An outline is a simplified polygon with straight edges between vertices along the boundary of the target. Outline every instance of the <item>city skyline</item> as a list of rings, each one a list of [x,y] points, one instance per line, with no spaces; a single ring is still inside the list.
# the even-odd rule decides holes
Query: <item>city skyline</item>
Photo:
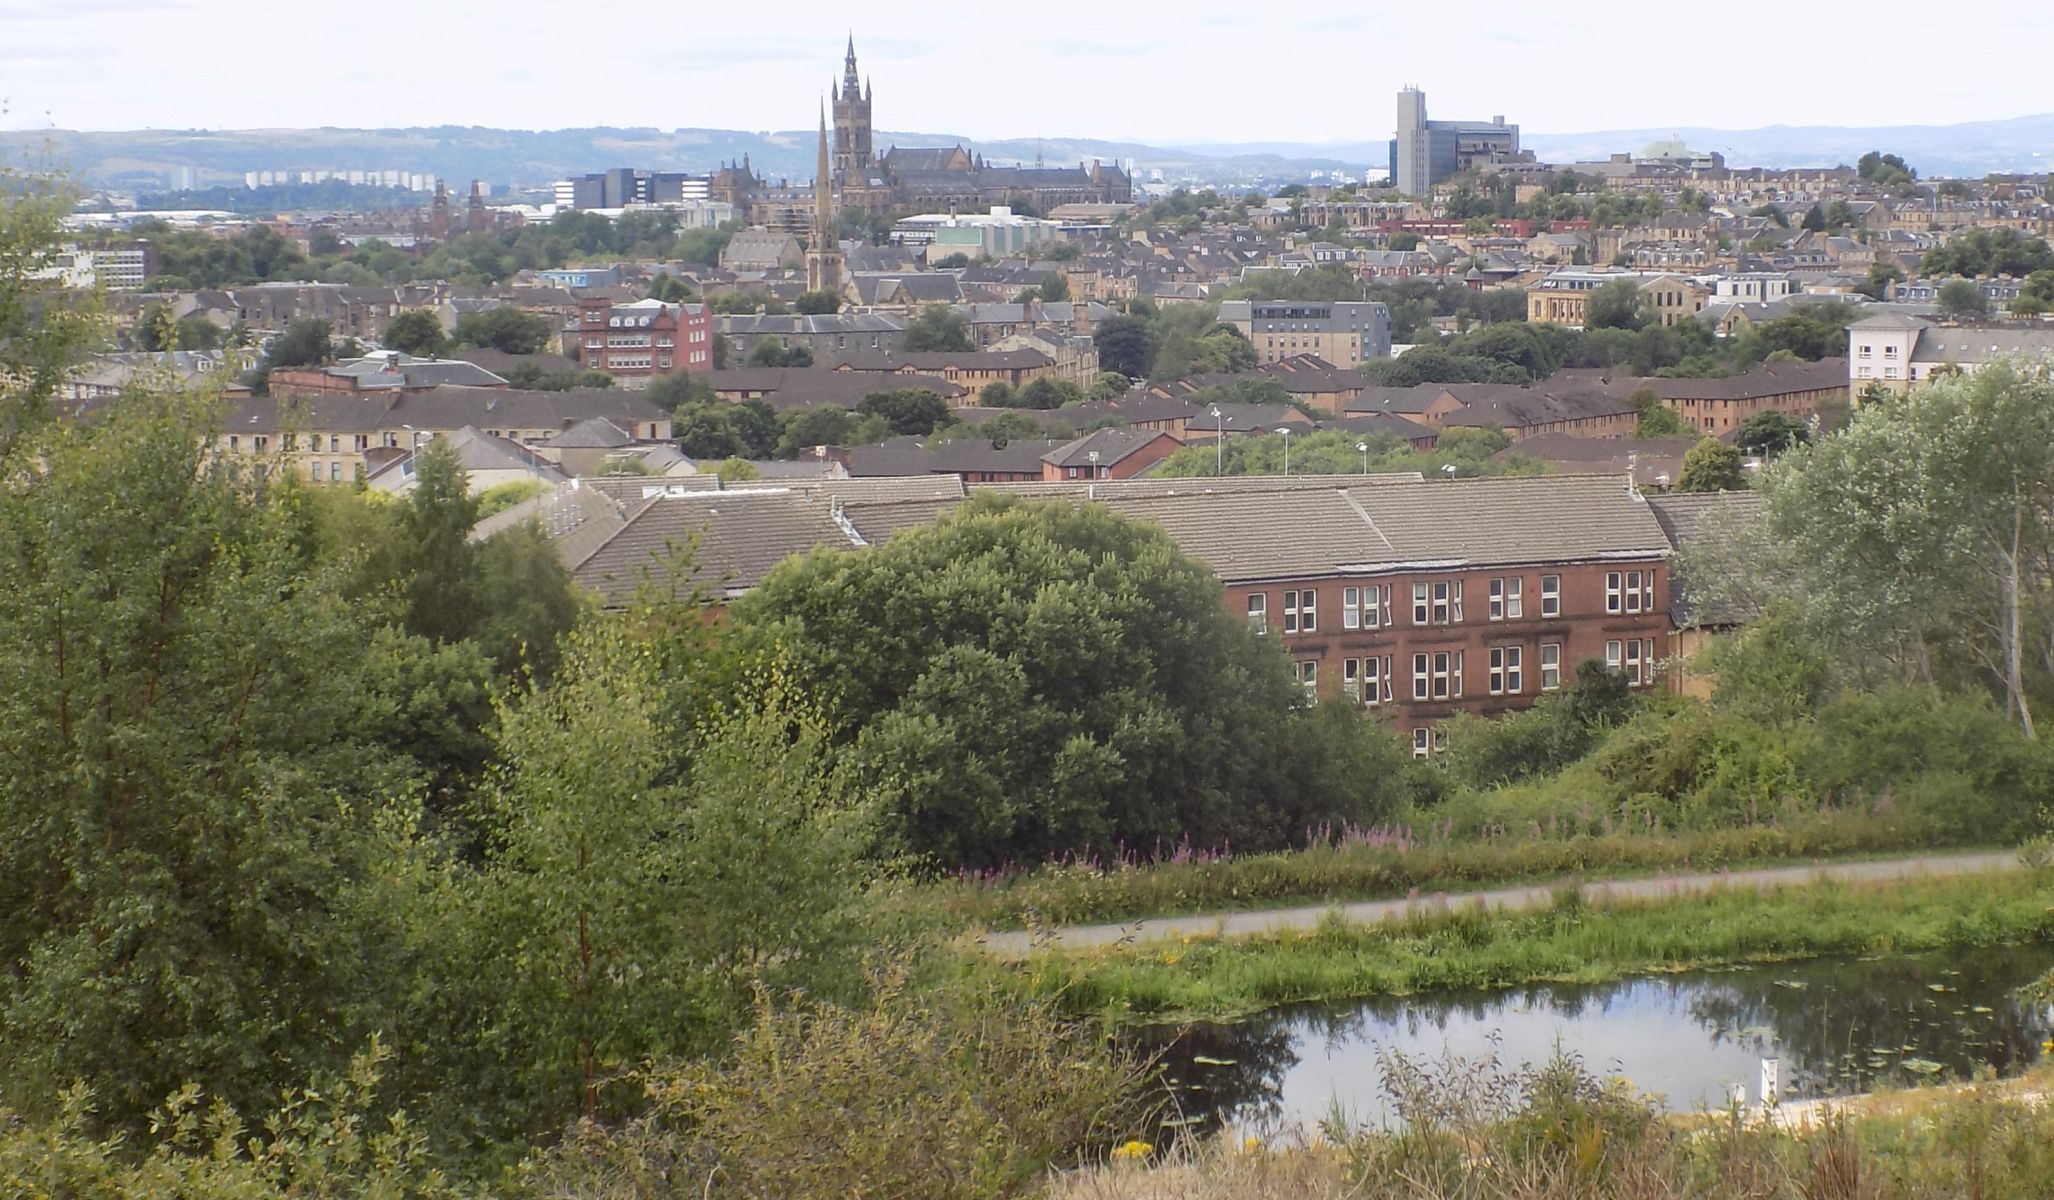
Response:
[[[1436,113],[1478,117],[1501,112],[1536,134],[1666,126],[1744,129],[1773,125],[1930,125],[2025,116],[2051,107],[2028,73],[1968,71],[1882,92],[1851,85],[1845,72],[1795,66],[1771,45],[1725,46],[1700,13],[1597,2],[1565,16],[1513,12],[1484,30],[1453,31],[1432,12],[1294,14],[1287,22],[1210,0],[1161,11],[1103,10],[1085,34],[1023,20],[984,39],[964,36],[939,0],[909,0],[883,21],[852,29],[866,74],[876,83],[878,128],[982,138],[1082,137],[1170,146],[1374,141],[1392,134],[1391,94],[1407,83],[1426,89]],[[710,9],[679,28],[638,24],[634,38],[561,38],[561,7],[509,0],[483,25],[464,14],[370,0],[345,12],[261,9],[247,0],[80,0],[57,9],[33,0],[0,0],[0,128],[90,130],[468,125],[539,130],[607,125],[754,130],[804,129],[838,71],[851,13],[845,5],[790,4],[769,32],[750,13]],[[2054,36],[2054,18],[2039,5],[2003,0],[1972,25],[1931,9],[1891,4],[1863,19],[1888,23],[1895,42],[1919,45],[1924,62],[1967,61],[1993,26],[2017,40]],[[1784,45],[1816,48],[1846,37],[1842,15],[1800,9],[1778,15],[1774,34]],[[1166,103],[1181,79],[1209,103]],[[433,59],[427,47],[463,47],[464,53]]]

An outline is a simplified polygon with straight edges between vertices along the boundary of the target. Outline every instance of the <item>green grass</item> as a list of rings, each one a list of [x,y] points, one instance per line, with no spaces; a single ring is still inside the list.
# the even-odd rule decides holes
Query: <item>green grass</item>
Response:
[[[1347,926],[1334,919],[1315,930],[1260,938],[1115,947],[1076,955],[1046,953],[1012,966],[972,965],[967,969],[1011,971],[1035,993],[1056,997],[1073,1013],[1105,1015],[1122,1022],[1226,1018],[1284,1004],[1458,988],[1501,987],[1541,981],[1596,982],[1631,974],[1699,966],[1868,953],[1910,952],[2011,942],[2054,940],[2054,871],[1872,885],[1816,884],[1764,892],[1739,888],[1657,901],[1587,902],[1520,914],[1492,914],[1461,906],[1379,926]]]
[[[1681,833],[1553,833],[1539,821],[1485,835],[1459,834],[1424,840],[1360,839],[1290,852],[1097,868],[1051,868],[994,878],[943,880],[916,889],[912,902],[935,912],[952,927],[999,929],[1091,923],[1398,897],[1565,879],[1626,878],[1666,870],[1704,870],[1931,850],[1939,845],[1927,830],[1891,816],[1841,813],[1800,817],[1784,823]]]

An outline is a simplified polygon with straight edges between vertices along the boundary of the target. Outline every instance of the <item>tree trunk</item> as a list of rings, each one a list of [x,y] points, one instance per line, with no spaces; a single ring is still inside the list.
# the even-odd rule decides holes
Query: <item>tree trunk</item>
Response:
[[[2026,738],[2031,739],[2036,736],[2028,700],[2023,686],[2022,657],[2021,568],[2020,547],[2023,534],[2024,512],[2022,503],[2015,497],[2013,526],[2005,580],[2006,596],[2005,657],[2006,685]]]

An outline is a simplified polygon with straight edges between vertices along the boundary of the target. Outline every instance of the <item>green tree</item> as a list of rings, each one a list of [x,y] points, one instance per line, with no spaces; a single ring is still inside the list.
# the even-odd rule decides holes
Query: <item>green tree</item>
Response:
[[[485,347],[516,355],[537,354],[548,348],[553,338],[550,322],[542,316],[526,312],[511,305],[499,306],[465,314],[457,319],[452,339],[456,345]]]
[[[289,322],[285,331],[273,338],[265,349],[265,362],[270,367],[316,366],[332,360],[334,351],[331,327],[324,319],[298,318]]]
[[[189,313],[177,321],[177,349],[191,351],[206,351],[218,349],[223,345],[226,335],[224,330],[208,318],[198,313]]]
[[[1825,207],[1821,202],[1815,202],[1807,211],[1801,223],[1801,228],[1806,231],[1813,232],[1825,232],[1828,227],[1828,219]]]
[[[1613,329],[1640,330],[1648,321],[1643,309],[1640,286],[1637,280],[1628,278],[1609,282],[1589,294],[1585,329]]]
[[[1678,492],[1706,492],[1746,489],[1747,484],[1743,468],[1743,458],[1739,449],[1707,436],[1686,454],[1675,487]]]
[[[907,352],[969,352],[976,348],[970,336],[968,319],[945,304],[931,304],[924,307],[909,324],[902,346]]]
[[[1772,459],[1794,447],[1807,444],[1810,439],[1810,431],[1806,423],[1782,412],[1768,409],[1751,417],[1743,423],[1736,434],[1735,443],[1740,449],[1765,459]]]
[[[788,346],[781,338],[767,337],[757,342],[745,361],[745,365],[751,367],[794,367],[801,368],[814,366],[814,360],[811,350],[804,346]]]
[[[946,401],[934,393],[923,389],[899,389],[869,393],[859,404],[856,411],[859,415],[879,417],[889,424],[894,434],[926,436],[952,419]]]
[[[1940,312],[1944,315],[1958,318],[1983,316],[1988,314],[1988,303],[1980,288],[1971,280],[1957,278],[1948,281],[1939,287],[1936,299]]]
[[[641,1089],[626,1067],[654,1058],[687,1058],[714,1052],[748,1018],[755,990],[780,998],[799,988],[828,998],[856,987],[862,949],[863,850],[872,835],[872,814],[828,753],[818,717],[784,674],[728,680],[712,703],[706,653],[691,615],[647,609],[638,616],[597,618],[575,632],[555,681],[520,697],[506,712],[499,746],[504,772],[485,802],[486,855],[475,870],[458,869],[421,897],[431,946],[448,948],[440,983],[414,1016],[422,1066],[441,1078],[443,1108],[495,1141],[554,1133],[578,1115],[613,1117],[633,1109]]]
[[[438,317],[431,311],[423,309],[410,309],[397,315],[385,327],[381,334],[381,342],[385,347],[418,357],[435,358],[446,352],[449,342]]]
[[[0,1059],[13,1105],[47,1114],[59,1090],[84,1081],[105,1124],[136,1129],[144,1113],[189,1081],[236,1105],[270,1104],[287,1085],[342,1066],[377,1023],[389,930],[370,894],[391,833],[405,834],[407,768],[363,737],[367,699],[357,664],[371,633],[361,612],[339,601],[334,573],[300,556],[287,513],[263,485],[210,453],[211,407],[184,395],[133,395],[86,423],[42,427],[27,444],[38,465],[0,508],[0,736],[0,818],[11,832],[0,844]]]
[[[732,457],[722,461],[713,473],[723,483],[745,482],[760,479],[762,474],[749,460],[737,457]]]
[[[841,297],[832,291],[816,291],[803,292],[794,300],[793,308],[796,313],[807,315],[817,315],[832,314],[840,310],[841,304]]]
[[[1045,273],[1038,287],[1041,300],[1052,302],[1061,302],[1071,299],[1066,276],[1057,270]]]
[[[1079,403],[1084,400],[1084,392],[1075,384],[1065,379],[1044,375],[1030,381],[1019,389],[1015,395],[1016,407],[1039,410],[1052,410]]]
[[[1856,289],[1873,300],[1883,300],[1887,295],[1892,284],[1904,281],[1903,271],[1893,264],[1880,262],[1870,265],[1863,283]]]
[[[1399,231],[1389,234],[1386,243],[1388,250],[1403,252],[1416,250],[1419,246],[1421,241],[1420,235],[1409,231]]]
[[[1381,813],[1403,759],[1393,736],[1344,706],[1314,721],[1274,646],[1222,611],[1219,585],[1207,569],[1181,555],[1161,531],[1088,506],[989,498],[973,502],[933,527],[904,533],[859,554],[820,552],[784,564],[732,612],[748,636],[774,639],[821,677],[838,680],[828,728],[854,751],[864,778],[897,785],[889,826],[904,847],[944,866],[1034,861],[1066,849],[1143,844],[1187,834],[1199,844],[1277,845],[1322,820],[1369,820]]]
[[[851,435],[857,420],[845,410],[829,406],[819,406],[813,408],[788,412],[782,417],[782,428],[775,452],[779,458],[792,459],[817,446],[845,446],[851,444]]]
[[[1157,349],[1157,338],[1149,323],[1131,315],[1112,315],[1099,322],[1092,334],[1094,345],[1098,352],[1101,367],[1132,379],[1145,379],[1150,377]]]

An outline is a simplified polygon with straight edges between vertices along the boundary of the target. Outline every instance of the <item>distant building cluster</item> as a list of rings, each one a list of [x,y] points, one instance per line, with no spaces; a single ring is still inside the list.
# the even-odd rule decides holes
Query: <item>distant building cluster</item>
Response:
[[[1521,152],[1518,125],[1507,124],[1502,114],[1488,121],[1428,120],[1424,93],[1418,88],[1405,88],[1398,93],[1396,134],[1391,143],[1390,176],[1399,192],[1408,195],[1425,195],[1436,183],[1484,163],[1505,163],[1534,160],[1530,152]]]
[[[244,186],[248,189],[270,186],[305,185],[334,181],[354,185],[400,188],[418,192],[432,192],[440,179],[436,174],[392,169],[315,168],[311,169],[256,170],[244,172]]]

